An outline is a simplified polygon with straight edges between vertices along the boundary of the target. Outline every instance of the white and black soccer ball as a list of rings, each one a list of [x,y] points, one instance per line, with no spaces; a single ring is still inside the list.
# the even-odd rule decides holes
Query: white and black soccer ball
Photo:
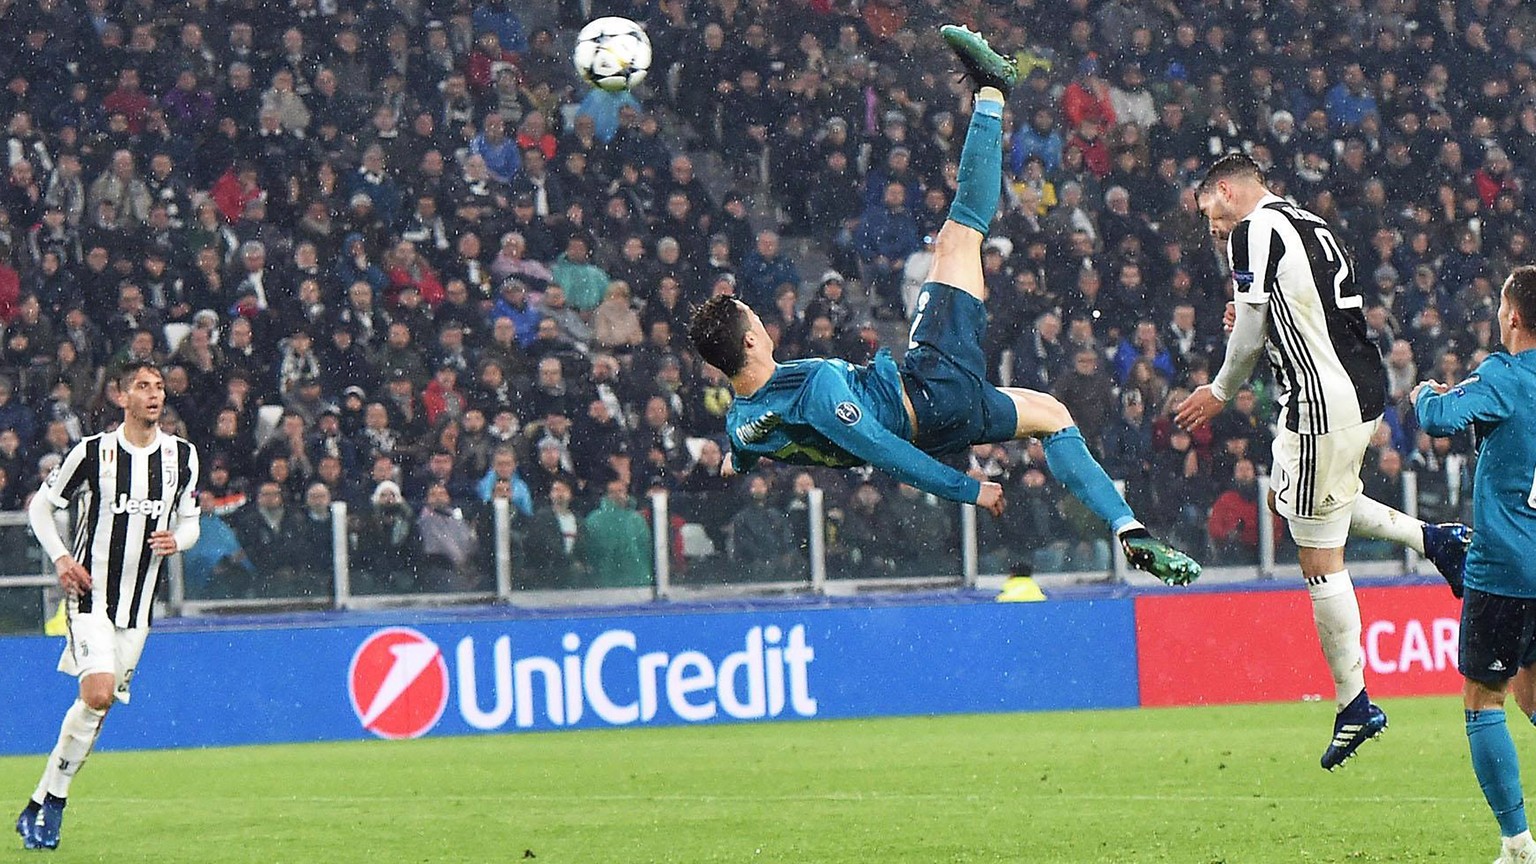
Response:
[[[579,33],[573,55],[574,64],[580,75],[593,86],[609,92],[618,92],[631,89],[643,81],[652,63],[652,49],[648,38],[640,25],[630,19],[619,17],[602,17],[589,22]]]

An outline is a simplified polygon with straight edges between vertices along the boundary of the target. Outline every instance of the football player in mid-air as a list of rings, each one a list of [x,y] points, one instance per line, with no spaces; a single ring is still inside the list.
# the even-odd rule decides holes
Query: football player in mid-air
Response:
[[[847,467],[868,463],[926,492],[1000,513],[1005,502],[1000,484],[978,481],[937,461],[934,456],[961,452],[973,444],[1036,437],[1042,441],[1050,472],[1114,530],[1131,564],[1171,584],[1186,584],[1199,577],[1201,566],[1188,555],[1150,536],[1091,453],[1067,409],[1051,395],[1019,388],[995,388],[988,383],[981,344],[986,321],[986,289],[979,253],[1000,199],[1002,176],[1002,113],[1005,96],[1019,75],[1014,65],[967,28],[947,24],[940,32],[976,86],[974,109],[960,159],[957,192],[935,243],[933,264],[915,306],[908,347],[899,367],[884,349],[865,367],[838,360],[812,359],[776,364],[773,344],[757,314],[737,299],[719,295],[702,305],[691,320],[690,337],[703,358],[729,376],[736,398],[728,412],[729,470],[749,470],[762,456],[793,464]]]

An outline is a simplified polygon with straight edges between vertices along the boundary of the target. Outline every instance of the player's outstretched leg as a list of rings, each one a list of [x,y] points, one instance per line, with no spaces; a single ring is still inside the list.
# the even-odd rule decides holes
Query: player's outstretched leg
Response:
[[[1471,527],[1458,523],[1429,524],[1367,497],[1360,496],[1356,500],[1351,516],[1350,533],[1355,536],[1386,540],[1411,548],[1434,564],[1457,598],[1463,596],[1463,571],[1472,533]]]
[[[1093,512],[1107,523],[1116,534],[1131,566],[1150,573],[1169,585],[1184,585],[1195,581],[1201,573],[1201,565],[1187,554],[1152,536],[1137,518],[1108,475],[1090,452],[1082,435],[1065,406],[1052,395],[1019,388],[999,388],[1012,401],[1017,415],[1015,438],[1037,437],[1041,440],[1048,467],[1055,478]]]
[[[987,298],[980,257],[981,245],[996,212],[1002,189],[1002,108],[1007,93],[1018,77],[1013,63],[992,50],[981,36],[962,27],[947,24],[940,31],[977,86],[972,114],[959,162],[956,193],[945,222],[935,239],[934,258],[926,281],[946,284],[962,290],[983,302]]]

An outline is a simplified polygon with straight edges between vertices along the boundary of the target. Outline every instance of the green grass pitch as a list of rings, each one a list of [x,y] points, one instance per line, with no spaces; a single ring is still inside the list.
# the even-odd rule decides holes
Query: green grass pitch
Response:
[[[1388,700],[1391,729],[1337,775],[1316,767],[1330,730],[1330,704],[946,717],[559,733],[226,749],[98,754],[77,780],[60,851],[25,853],[13,834],[0,862],[306,862],[376,864],[415,862],[793,862],[807,864],[923,862],[1179,862],[1183,864],[1274,862],[1482,862],[1496,857],[1497,833],[1469,768],[1459,703],[1452,699]],[[34,783],[40,758],[0,759],[0,782],[18,808]],[[1522,751],[1536,751],[1536,730],[1511,723]]]

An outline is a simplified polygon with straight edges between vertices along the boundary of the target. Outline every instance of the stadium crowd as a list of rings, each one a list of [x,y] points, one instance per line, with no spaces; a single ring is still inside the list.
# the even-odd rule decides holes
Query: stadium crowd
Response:
[[[1530,260],[1535,202],[1524,194],[1536,152],[1536,13],[1518,0],[1106,0],[595,0],[536,9],[500,0],[33,0],[0,0],[0,106],[7,177],[0,189],[0,508],[17,509],[75,441],[116,422],[111,365],[151,357],[166,369],[166,426],[200,445],[205,537],[188,571],[192,596],[308,595],[330,591],[331,501],[348,502],[355,591],[463,590],[490,583],[492,499],[510,499],[519,586],[646,585],[651,577],[647,492],[671,491],[675,568],[681,578],[790,579],[803,571],[808,490],[826,489],[833,576],[955,571],[955,508],[866,472],[764,470],[732,480],[720,476],[727,382],[695,358],[685,334],[690,304],[731,292],[763,313],[785,359],[817,354],[866,361],[908,314],[952,192],[969,99],[935,33],[941,22],[968,22],[1009,50],[1027,74],[1008,102],[1009,183],[983,259],[991,291],[987,354],[999,380],[1056,393],[1150,527],[1217,563],[1253,560],[1274,403],[1262,380],[1194,436],[1173,427],[1170,408],[1219,366],[1229,278],[1189,187],[1213,157],[1242,148],[1268,169],[1271,184],[1342,230],[1395,397],[1365,466],[1369,494],[1397,504],[1406,471],[1416,472],[1420,515],[1452,519],[1466,506],[1468,442],[1423,436],[1400,401],[1420,378],[1456,381],[1494,345],[1498,288],[1512,264]],[[1105,529],[1050,481],[1039,446],[977,446],[964,467],[1004,483],[1011,505],[1001,519],[981,518],[984,570],[1105,566]],[[642,20],[657,54],[647,86],[618,96],[585,88],[567,60],[573,30],[602,13]],[[683,555],[682,524],[701,525],[714,556]]]

